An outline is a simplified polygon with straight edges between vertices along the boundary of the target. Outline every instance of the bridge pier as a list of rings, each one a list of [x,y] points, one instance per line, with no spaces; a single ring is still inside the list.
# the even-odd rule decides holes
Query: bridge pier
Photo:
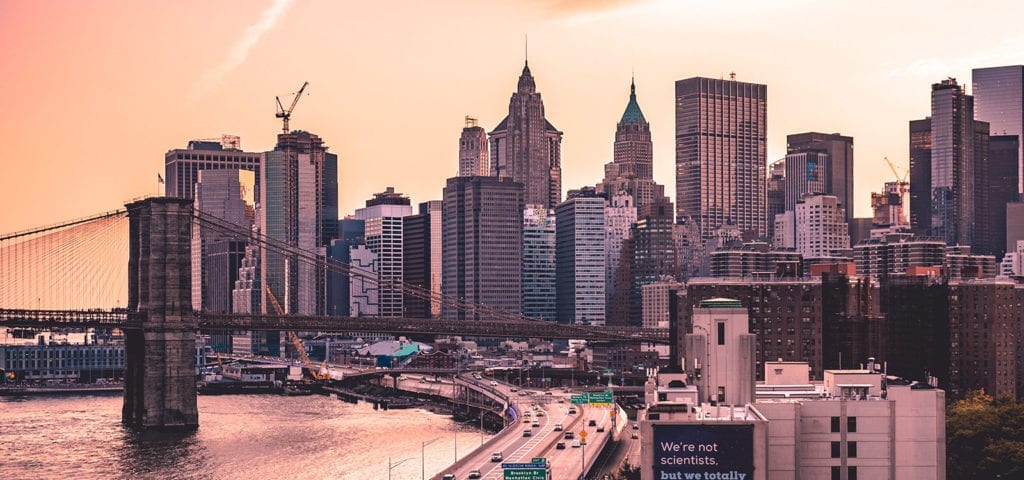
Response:
[[[141,321],[141,328],[126,330],[125,384],[122,423],[137,429],[194,429],[198,427],[195,362],[197,322],[191,312],[191,253],[192,203],[186,199],[155,197],[127,204],[129,223],[129,288],[128,311]]]

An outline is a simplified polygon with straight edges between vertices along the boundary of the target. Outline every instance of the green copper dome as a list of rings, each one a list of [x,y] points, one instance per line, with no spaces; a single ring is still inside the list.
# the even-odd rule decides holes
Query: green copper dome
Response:
[[[629,101],[621,119],[619,123],[637,123],[642,124],[647,122],[636,100],[635,85],[635,81],[631,81],[631,91]]]

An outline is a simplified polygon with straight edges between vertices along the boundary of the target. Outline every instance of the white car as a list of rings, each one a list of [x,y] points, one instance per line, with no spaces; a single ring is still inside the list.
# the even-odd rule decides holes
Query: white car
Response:
[[[497,386],[498,384],[498,382],[492,380],[490,383],[491,386]]]
[[[502,453],[500,452],[493,452],[491,458],[491,462],[501,462],[503,459]]]

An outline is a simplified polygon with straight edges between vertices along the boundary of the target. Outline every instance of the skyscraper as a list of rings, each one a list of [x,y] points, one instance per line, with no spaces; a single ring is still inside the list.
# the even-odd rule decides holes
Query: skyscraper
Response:
[[[975,253],[992,254],[999,258],[1006,253],[1006,237],[1007,227],[1006,220],[1007,204],[1018,201],[1020,197],[1017,190],[1019,180],[1018,157],[1020,150],[1020,144],[1019,137],[1015,135],[997,135],[990,137],[989,145],[988,170],[985,188],[981,193],[987,196],[987,207],[981,213],[987,217],[987,226],[989,230],[987,237],[987,244],[976,250]]]
[[[612,315],[612,305],[616,289],[619,288],[619,271],[622,265],[623,242],[629,237],[633,225],[637,219],[637,209],[631,196],[622,190],[614,195],[610,197],[605,207],[605,224],[604,228],[605,254],[605,267],[606,271],[605,280],[606,308],[607,316]]]
[[[931,151],[932,147],[931,118],[909,121],[909,158],[910,180],[910,199],[909,203],[911,228],[916,234],[926,236],[930,234],[932,201],[931,196]]]
[[[554,211],[526,206],[523,217],[523,250],[522,279],[523,299],[522,312],[525,317],[556,321],[556,269],[555,256],[556,242],[555,237],[556,231]]]
[[[338,218],[337,155],[328,153],[322,139],[311,133],[297,130],[286,134],[279,134],[276,149],[265,153],[260,182],[263,199],[259,215],[262,232],[268,237],[304,251],[326,256],[326,245],[337,236]],[[326,272],[294,255],[283,255],[262,248],[262,257],[259,263],[264,283],[278,300],[287,314],[323,314],[326,309]],[[265,310],[271,307],[265,291],[261,291],[261,304]]]
[[[676,216],[679,220],[690,218],[698,223],[702,238],[710,238],[719,227],[728,226],[736,227],[746,236],[763,237],[767,231],[765,195],[766,145],[766,85],[698,77],[677,81],[675,85],[676,153]]]
[[[674,278],[678,275],[677,253],[674,232],[672,203],[664,197],[654,201],[640,209],[637,221],[632,228],[630,241],[624,242],[623,263],[628,259],[630,263],[628,270],[629,278],[628,292],[626,285],[619,283],[616,289],[628,294],[628,319],[616,319],[620,322],[627,320],[628,325],[638,326],[642,325],[642,286],[649,284]]]
[[[477,125],[477,119],[466,115],[465,124],[460,138],[459,159],[459,176],[487,176],[490,170],[489,161],[487,136],[485,130]]]
[[[196,226],[192,231],[192,283],[193,310],[232,313],[232,292],[245,251],[246,242],[237,240],[208,227]],[[255,204],[253,195],[255,183],[254,172],[234,169],[215,169],[211,170],[200,170],[198,180],[194,188],[193,203],[197,210],[224,220],[249,231],[255,219]]]
[[[853,138],[836,133],[832,134],[827,134],[815,132],[787,135],[787,154],[814,152],[827,154],[818,158],[822,161],[823,189],[819,192],[798,192],[794,198],[798,200],[803,193],[822,193],[835,196],[839,201],[841,206],[845,211],[845,221],[850,222],[853,217],[854,165]]]
[[[637,208],[651,202],[655,198],[664,197],[664,187],[653,182],[653,148],[650,127],[636,100],[635,82],[631,82],[628,105],[616,127],[613,162],[605,164],[605,175],[603,181],[597,187],[598,193],[605,193],[609,199],[619,192],[624,192],[632,196]]]
[[[831,195],[816,195],[806,194],[796,206],[794,211],[795,239],[796,251],[802,255],[804,259],[838,256],[838,252],[846,250],[850,248],[849,228],[844,219],[845,214],[844,210],[836,197]]]
[[[351,248],[365,244],[365,221],[352,218],[346,218],[338,221],[338,238],[333,240],[328,248],[328,257],[346,265],[351,265]],[[339,270],[329,270],[327,276],[328,293],[327,306],[327,314],[333,316],[350,316],[350,297],[351,289],[350,274]]]
[[[261,203],[260,188],[260,167],[262,163],[262,153],[241,151],[239,136],[225,135],[219,140],[190,140],[186,149],[172,149],[165,154],[165,197],[193,198],[194,186],[199,178],[199,171],[204,170],[234,169],[251,171],[255,173],[256,184],[252,193],[255,203]]]
[[[982,136],[987,145],[987,127],[984,135],[976,131],[973,113],[973,100],[954,79],[950,78],[932,85],[931,106],[931,236],[942,239],[949,245],[974,245],[975,201],[975,163],[986,159],[976,158],[975,143]]]
[[[556,274],[557,320],[562,323],[604,325],[605,321],[605,222],[604,216],[606,199],[591,187],[570,193],[568,198],[556,207]]]
[[[509,102],[509,113],[490,134],[491,148],[491,175],[510,179],[523,185],[526,204],[551,209],[561,201],[561,184],[560,151],[562,133],[546,120],[541,94],[537,92],[535,83],[527,62],[519,79],[517,91],[513,93]]]
[[[513,314],[521,313],[522,297],[523,195],[523,185],[507,178],[491,177],[454,177],[448,179],[443,195],[442,230],[443,265],[442,270],[442,293],[470,304],[481,304]],[[460,320],[485,319],[487,314],[477,309],[469,311],[454,308],[446,303],[442,308],[442,318]]]
[[[972,69],[973,91],[975,101],[974,119],[989,122],[991,135],[1015,135],[1024,139],[1024,65],[1007,66]],[[1024,148],[1018,144],[1018,193],[1024,193]]]
[[[768,176],[766,194],[767,216],[767,233],[766,237],[770,239],[774,238],[774,228],[775,216],[786,211],[786,166],[785,157],[770,164],[768,168]]]
[[[378,312],[381,317],[401,317],[404,313],[404,293],[401,285],[404,279],[403,232],[403,218],[412,215],[411,203],[408,197],[395,192],[393,187],[387,187],[385,192],[374,194],[374,198],[366,200],[365,207],[355,211],[355,218],[365,222],[365,244],[367,249],[376,255],[378,286]]]
[[[403,277],[406,284],[420,288],[421,292],[414,295],[406,293],[403,307],[407,318],[438,318],[440,314],[440,289],[442,248],[441,243],[442,200],[433,200],[419,204],[419,214],[403,217]]]
[[[826,183],[826,167],[830,161],[829,153],[814,151],[806,151],[787,154],[785,161],[784,211],[795,210],[796,204],[801,201],[805,194],[826,194],[827,187]]]

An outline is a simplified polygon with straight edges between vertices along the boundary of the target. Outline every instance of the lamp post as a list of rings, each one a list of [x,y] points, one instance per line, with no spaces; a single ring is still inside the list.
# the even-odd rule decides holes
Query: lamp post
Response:
[[[421,480],[425,480],[425,446],[426,446],[438,440],[440,438],[435,438],[430,440],[421,442]]]
[[[407,461],[413,459],[411,458],[404,459],[394,463],[391,462],[391,457],[388,457],[388,480],[391,480],[391,472],[394,468]]]

